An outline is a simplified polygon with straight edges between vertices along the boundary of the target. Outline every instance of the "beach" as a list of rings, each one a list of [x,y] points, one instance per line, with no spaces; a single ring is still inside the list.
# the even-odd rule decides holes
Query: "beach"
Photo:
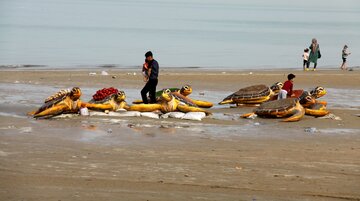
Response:
[[[360,104],[360,70],[356,68],[352,71],[328,70],[320,70],[313,72],[287,69],[277,70],[252,70],[185,68],[161,68],[157,90],[169,87],[180,87],[185,84],[190,84],[194,90],[190,97],[213,102],[215,106],[209,110],[214,114],[199,121],[173,119],[152,119],[143,117],[79,116],[38,120],[28,117],[27,113],[40,107],[46,97],[64,88],[80,87],[83,91],[82,100],[89,101],[96,90],[111,86],[125,91],[128,103],[140,98],[140,91],[144,85],[140,69],[128,69],[106,68],[57,70],[41,69],[1,69],[0,74],[0,181],[0,200],[251,200],[360,200],[360,128],[359,124]],[[286,123],[278,119],[241,119],[240,115],[251,111],[256,107],[244,107],[232,108],[228,105],[217,105],[223,98],[243,87],[258,84],[272,85],[276,82],[284,82],[288,73],[294,73],[296,77],[294,83],[296,89],[308,90],[317,86],[323,86],[329,93],[320,99],[328,102],[328,108],[335,118],[317,118],[306,116],[298,122]],[[110,75],[102,75],[102,71],[106,71]]]

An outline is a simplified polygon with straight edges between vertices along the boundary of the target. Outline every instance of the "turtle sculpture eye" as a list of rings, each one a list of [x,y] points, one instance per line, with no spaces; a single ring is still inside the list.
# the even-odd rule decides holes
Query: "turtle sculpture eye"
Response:
[[[320,92],[324,90],[324,88],[322,87],[318,87],[317,91],[321,91]]]
[[[185,90],[189,90],[189,87],[187,86],[184,87]]]
[[[312,101],[312,98],[309,96],[307,96],[306,99],[309,103],[310,102]]]
[[[119,95],[124,95],[124,92],[123,91],[119,91],[118,94]]]
[[[170,89],[166,89],[165,92],[165,93],[169,94],[171,92]]]
[[[74,87],[72,90],[72,92],[76,92],[80,89],[78,87]]]

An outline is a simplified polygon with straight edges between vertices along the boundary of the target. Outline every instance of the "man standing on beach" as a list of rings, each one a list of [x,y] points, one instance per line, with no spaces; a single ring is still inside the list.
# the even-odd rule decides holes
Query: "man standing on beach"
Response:
[[[150,103],[156,103],[156,87],[158,83],[159,64],[158,63],[154,58],[153,60],[153,55],[151,51],[147,51],[145,55],[146,61],[143,67],[145,79],[146,83],[144,87],[141,91],[141,95],[142,97],[143,103],[148,104],[149,102],[147,98],[147,94],[149,91]]]

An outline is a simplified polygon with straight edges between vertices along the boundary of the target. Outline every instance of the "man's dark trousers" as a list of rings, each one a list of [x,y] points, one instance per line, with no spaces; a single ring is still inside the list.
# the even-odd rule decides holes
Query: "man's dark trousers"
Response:
[[[141,91],[141,95],[142,97],[143,103],[147,104],[148,103],[147,94],[149,91],[150,102],[152,103],[156,103],[156,87],[158,83],[158,79],[149,79],[145,86],[144,87]]]

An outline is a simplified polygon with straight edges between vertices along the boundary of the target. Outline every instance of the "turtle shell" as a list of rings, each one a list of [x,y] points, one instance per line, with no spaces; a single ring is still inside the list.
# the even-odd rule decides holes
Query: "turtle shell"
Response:
[[[262,103],[255,111],[256,113],[260,113],[264,114],[269,113],[267,114],[274,113],[288,111],[296,106],[298,100],[295,98],[288,98],[286,99],[276,100]]]
[[[52,95],[45,99],[44,104],[38,109],[36,113],[39,113],[49,108],[50,108],[64,100],[64,99],[70,95],[71,91],[70,89],[64,89],[66,90],[61,90],[58,92]]]
[[[61,100],[67,96],[70,95],[71,91],[70,89],[63,89],[65,90],[60,90],[60,91],[52,95],[45,99],[44,103],[48,103],[49,102]]]
[[[224,101],[226,100],[243,99],[245,100],[250,99],[256,99],[268,96],[270,95],[271,91],[269,87],[265,85],[254,85],[252,86],[246,87],[241,89],[225,98]]]

